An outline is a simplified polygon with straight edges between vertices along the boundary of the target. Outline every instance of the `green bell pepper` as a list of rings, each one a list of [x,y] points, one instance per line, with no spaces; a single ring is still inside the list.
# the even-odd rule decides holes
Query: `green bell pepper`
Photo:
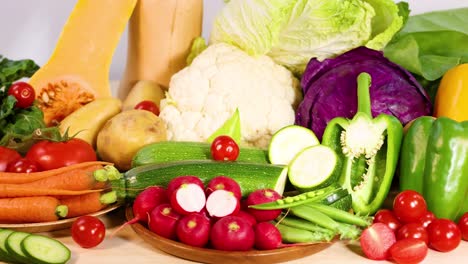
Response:
[[[356,213],[365,214],[374,214],[383,204],[389,192],[397,166],[403,131],[402,123],[393,115],[381,114],[374,118],[372,116],[369,90],[371,79],[370,75],[362,72],[358,77],[358,105],[357,112],[351,120],[341,117],[336,117],[328,123],[323,135],[322,144],[333,148],[339,157],[338,168],[340,172],[338,181],[352,195],[352,208]]]
[[[462,122],[458,122],[452,119],[445,117],[436,118],[425,116],[414,120],[404,137],[401,150],[400,162],[399,179],[400,189],[405,190],[409,189],[417,191],[423,195],[425,199],[429,210],[433,212],[438,218],[447,218],[455,221],[462,213],[468,210],[467,206],[468,202],[468,121]]]

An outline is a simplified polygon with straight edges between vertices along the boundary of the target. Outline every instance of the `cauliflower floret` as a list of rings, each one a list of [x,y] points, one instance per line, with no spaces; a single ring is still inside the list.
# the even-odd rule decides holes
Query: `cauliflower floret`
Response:
[[[168,139],[176,141],[204,141],[230,117],[238,107],[240,115],[242,140],[241,145],[246,145],[266,148],[272,135],[281,128],[294,123],[295,117],[295,109],[302,98],[298,80],[285,68],[275,63],[271,58],[266,56],[252,57],[239,49],[228,44],[220,43],[211,45],[194,59],[191,65],[181,70],[172,77],[166,94],[166,98],[161,101],[161,108],[160,117],[166,122]]]

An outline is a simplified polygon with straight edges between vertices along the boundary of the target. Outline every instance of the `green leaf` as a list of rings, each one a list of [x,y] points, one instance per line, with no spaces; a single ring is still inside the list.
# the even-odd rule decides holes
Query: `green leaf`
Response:
[[[10,60],[0,55],[0,89],[2,92],[6,92],[6,90],[13,82],[21,79],[22,78],[27,78],[32,76],[40,67],[32,60],[27,59],[23,60]],[[0,97],[3,97],[0,93]]]
[[[226,120],[224,124],[213,133],[207,140],[210,144],[217,136],[224,135],[228,135],[238,143],[240,142],[241,138],[241,127],[239,110],[237,108],[236,110],[232,116],[227,120]]]

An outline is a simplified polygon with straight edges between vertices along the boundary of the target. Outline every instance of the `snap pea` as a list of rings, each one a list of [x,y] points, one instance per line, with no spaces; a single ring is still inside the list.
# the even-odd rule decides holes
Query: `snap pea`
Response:
[[[317,210],[335,220],[344,223],[357,225],[361,227],[366,227],[370,225],[371,219],[370,217],[363,216],[359,216],[333,207],[317,203],[308,203],[310,204],[305,204],[305,206],[313,208]]]
[[[336,232],[318,225],[309,221],[296,217],[289,215],[285,217],[281,216],[277,219],[278,223],[288,226],[297,228],[313,232],[317,232],[326,233],[323,235],[327,235],[330,239],[331,240],[336,234]]]
[[[280,223],[276,225],[276,226],[280,232],[282,237],[282,241],[285,243],[305,243],[320,242],[329,241],[333,238],[328,233],[318,232],[314,232],[298,228],[285,225]]]

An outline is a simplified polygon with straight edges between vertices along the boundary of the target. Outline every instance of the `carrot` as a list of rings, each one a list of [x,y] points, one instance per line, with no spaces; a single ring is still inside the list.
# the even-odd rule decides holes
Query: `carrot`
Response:
[[[66,206],[60,204],[59,200],[53,197],[47,196],[38,196],[34,197],[28,197],[6,198],[0,199],[0,223],[33,223],[53,221],[57,221],[61,217],[66,216],[67,210]]]
[[[112,203],[116,202],[116,195],[115,190],[107,193],[99,193],[97,192],[80,195],[67,197],[60,200],[61,204],[62,204],[68,207],[68,211],[67,218],[70,218],[89,214],[97,212],[103,209]]]
[[[93,161],[89,162],[78,163],[68,166],[50,170],[38,172],[28,173],[1,172],[0,173],[0,184],[17,184],[26,183],[57,175],[61,174],[66,173],[72,170],[84,168],[95,165],[111,165],[112,163],[105,162],[101,161]]]
[[[35,187],[31,187],[19,184],[0,184],[0,198],[26,197],[27,196],[62,196],[75,195],[79,195],[87,193],[98,192],[102,191],[102,189],[85,190],[81,191],[75,191],[59,189],[48,189]]]
[[[104,167],[99,164],[77,169],[76,169],[70,171],[31,182],[21,184],[21,185],[33,188],[55,189],[59,189],[75,191],[104,188],[107,182],[101,182],[96,180],[93,173],[93,172]]]

